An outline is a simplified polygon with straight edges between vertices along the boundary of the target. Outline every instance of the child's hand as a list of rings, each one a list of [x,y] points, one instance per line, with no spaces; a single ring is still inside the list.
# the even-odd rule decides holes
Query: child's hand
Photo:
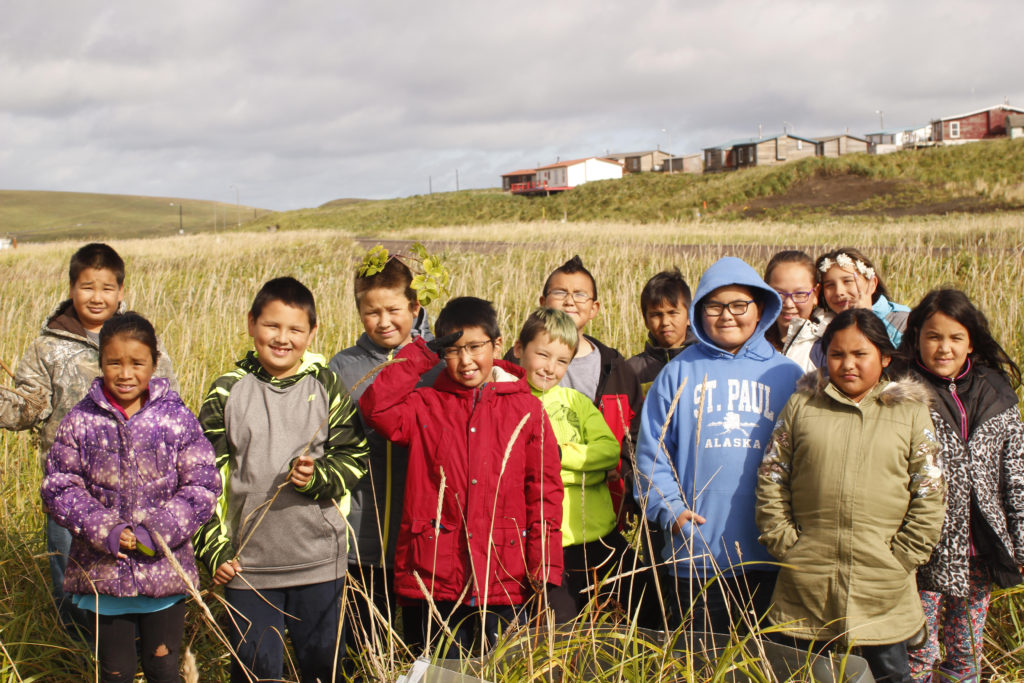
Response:
[[[622,478],[620,472],[616,469],[611,469],[606,472],[606,482],[612,483],[619,482]]]
[[[288,480],[299,489],[307,485],[311,479],[314,471],[314,459],[307,455],[302,455],[295,460]]]
[[[452,346],[456,341],[462,337],[463,330],[459,330],[450,334],[440,338],[436,338],[426,343],[427,348],[434,352],[443,360],[444,358],[444,350]]]
[[[679,515],[673,524],[671,529],[672,533],[677,535],[681,533],[684,524],[688,521],[701,525],[705,523],[706,519],[690,510],[686,510]]]
[[[136,538],[134,533],[129,527],[122,530],[119,539],[119,548],[122,550],[134,550],[136,546]],[[128,558],[126,554],[120,551],[116,556],[120,559]]]
[[[242,568],[240,564],[237,560],[231,560],[221,564],[217,569],[213,576],[213,581],[214,585],[224,585],[230,581],[236,574],[241,572]]]

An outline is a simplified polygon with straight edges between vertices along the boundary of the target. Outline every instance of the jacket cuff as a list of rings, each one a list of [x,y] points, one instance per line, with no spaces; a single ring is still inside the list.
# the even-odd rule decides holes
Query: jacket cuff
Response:
[[[106,548],[110,554],[116,556],[120,551],[120,536],[123,531],[130,526],[126,523],[122,523],[115,526],[111,531],[106,540]]]
[[[149,532],[142,525],[137,525],[134,529],[134,533],[136,537],[136,549],[143,554],[149,556],[155,556],[160,554]]]

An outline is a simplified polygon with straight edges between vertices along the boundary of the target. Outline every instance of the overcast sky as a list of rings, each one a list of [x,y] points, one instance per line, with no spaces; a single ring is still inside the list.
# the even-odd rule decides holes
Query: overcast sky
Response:
[[[1024,2],[984,0],[651,1],[563,0],[547,3],[434,0],[401,2],[179,0],[175,2],[33,0],[6,4],[0,28],[0,189],[64,190],[213,199],[244,204],[274,209],[302,208],[345,197],[383,198],[416,194],[455,189],[457,170],[460,188],[498,186],[503,172],[569,158],[656,148],[687,154],[738,137],[789,131],[808,136],[879,130],[882,109],[885,127],[924,125],[931,119],[1004,102],[1024,106],[1021,50]]]

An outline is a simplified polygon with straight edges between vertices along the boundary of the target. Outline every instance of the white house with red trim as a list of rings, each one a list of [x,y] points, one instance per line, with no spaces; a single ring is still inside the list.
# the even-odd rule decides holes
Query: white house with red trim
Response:
[[[524,169],[503,175],[503,188],[514,194],[539,194],[564,191],[585,183],[598,180],[621,179],[623,175],[623,165],[619,161],[598,157],[561,161],[534,169],[534,178],[529,177],[529,171]]]

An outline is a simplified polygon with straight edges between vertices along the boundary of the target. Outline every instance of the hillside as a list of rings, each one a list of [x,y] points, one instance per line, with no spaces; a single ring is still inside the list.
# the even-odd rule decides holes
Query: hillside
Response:
[[[266,215],[266,211],[249,207],[217,202],[174,198],[64,192],[24,191],[0,190],[0,235],[9,234],[24,242],[64,239],[108,239],[114,237],[144,237],[176,234],[181,229],[187,233],[212,231],[253,219],[257,215]]]
[[[808,159],[776,167],[697,176],[654,174],[631,175],[621,180],[592,182],[560,195],[532,198],[513,196],[496,189],[442,193],[371,202],[329,202],[318,208],[274,214],[260,220],[287,228],[343,228],[357,233],[418,226],[467,225],[565,218],[570,221],[621,221],[643,223],[689,220],[697,216],[726,219],[749,218],[792,221],[812,220],[835,216],[899,217],[1024,210],[1024,140],[1008,140],[902,152],[881,156],[855,155],[834,159]]]

